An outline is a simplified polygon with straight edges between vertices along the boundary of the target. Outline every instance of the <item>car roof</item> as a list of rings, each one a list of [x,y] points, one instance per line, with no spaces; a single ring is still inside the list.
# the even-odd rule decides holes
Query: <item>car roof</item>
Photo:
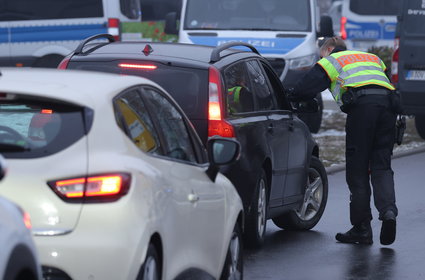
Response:
[[[137,58],[137,55],[144,59],[150,58],[155,60],[159,59],[174,60],[191,60],[200,63],[211,64],[211,55],[215,47],[202,45],[177,43],[149,42],[112,42],[114,43],[102,44],[95,44],[93,48],[93,44],[86,45],[84,53],[80,58],[84,60],[87,54],[90,56],[91,54],[105,56],[105,57],[112,56],[115,58]],[[227,49],[222,51],[221,57],[224,57],[230,54],[239,53],[245,54],[249,56],[257,55],[256,54],[243,49]],[[151,53],[146,54],[142,51],[146,48],[151,48]]]
[[[65,70],[34,68],[0,68],[0,92],[9,93],[17,93],[56,99],[84,106],[95,107],[97,100],[110,100],[118,93],[123,90],[134,85],[145,84],[160,87],[156,84],[148,79],[134,76],[128,76],[113,74],[84,71],[80,70]]]

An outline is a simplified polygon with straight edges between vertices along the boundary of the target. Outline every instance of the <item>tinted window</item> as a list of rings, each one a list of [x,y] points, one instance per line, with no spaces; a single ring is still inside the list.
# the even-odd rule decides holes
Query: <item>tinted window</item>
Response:
[[[186,114],[190,119],[207,119],[208,85],[208,70],[164,65],[164,64],[145,62],[133,62],[137,64],[146,64],[158,66],[156,70],[131,69],[118,67],[119,62],[116,61],[112,62],[77,62],[79,63],[71,62],[68,68],[77,69],[90,70],[140,76],[147,78],[157,83],[167,91],[177,102],[182,108]]]
[[[425,2],[421,0],[412,0],[407,2],[407,8],[404,12],[405,14],[404,21],[404,25],[403,32],[410,34],[421,34],[421,35],[425,34],[425,30],[424,26],[425,20]]]
[[[140,0],[120,0],[120,6],[122,14],[131,19],[137,19],[141,16]]]
[[[102,0],[26,0],[2,0],[0,6],[0,20],[3,21],[24,20],[47,19],[83,18],[88,17],[103,17],[103,11]]]
[[[274,98],[279,105],[279,109],[286,110],[290,110],[290,106],[283,93],[283,88],[281,82],[276,76],[276,74],[273,74],[273,70],[267,66],[263,64],[263,69],[264,69],[269,81],[272,88],[273,95],[274,93]]]
[[[247,67],[254,94],[254,97],[257,104],[257,110],[261,111],[275,109],[273,99],[267,78],[261,68],[259,64],[256,60],[252,60],[247,63]]]
[[[196,157],[193,149],[190,135],[188,131],[183,117],[175,107],[159,92],[151,88],[145,88],[143,91],[144,96],[153,110],[151,110],[157,121],[163,135],[167,146],[165,155],[169,157],[185,161],[196,162]]]
[[[226,99],[227,109],[228,113],[232,114],[248,112],[254,111],[254,105],[252,88],[250,82],[246,64],[245,62],[240,62],[230,66],[226,68],[224,72],[225,80],[225,85]]]
[[[250,30],[254,29],[277,30],[308,31],[311,30],[311,22],[309,0],[217,0],[213,1],[209,0],[187,0],[186,16],[184,24],[186,29],[229,29]]]
[[[400,2],[400,0],[350,0],[350,10],[355,13],[362,15],[397,15]]]
[[[166,15],[171,12],[175,12],[179,15],[181,8],[181,0],[141,0],[142,14],[142,21],[151,21],[164,20]]]
[[[114,100],[116,106],[115,107],[118,113],[117,116],[117,120],[119,125],[126,133],[136,146],[142,151],[154,154],[162,155],[161,146],[159,140],[148,112],[141,98],[138,90],[133,90],[119,96],[119,97]]]
[[[47,156],[60,151],[66,148],[84,136],[85,132],[83,117],[83,109],[75,106],[60,104],[50,100],[38,101],[34,99],[22,98],[18,98],[14,100],[0,100],[0,151],[6,158],[34,158]]]

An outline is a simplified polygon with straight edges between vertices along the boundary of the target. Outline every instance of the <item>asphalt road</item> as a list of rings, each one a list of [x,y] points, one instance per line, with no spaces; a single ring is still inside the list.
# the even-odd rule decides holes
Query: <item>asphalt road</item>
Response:
[[[269,221],[265,244],[261,249],[253,251],[245,251],[245,280],[275,279],[280,280],[341,280],[345,279],[356,280],[416,280],[425,279],[425,186],[423,178],[425,162],[425,153],[419,153],[392,160],[395,173],[397,205],[399,209],[399,215],[397,219],[397,237],[395,243],[389,246],[382,246],[379,242],[379,235],[381,223],[377,218],[378,214],[372,203],[373,216],[372,227],[374,234],[374,244],[370,246],[366,245],[339,244],[334,238],[336,233],[350,229],[348,205],[349,193],[345,181],[345,170],[329,175],[329,194],[328,203],[323,216],[318,225],[312,230],[304,232],[294,232],[282,230]]]

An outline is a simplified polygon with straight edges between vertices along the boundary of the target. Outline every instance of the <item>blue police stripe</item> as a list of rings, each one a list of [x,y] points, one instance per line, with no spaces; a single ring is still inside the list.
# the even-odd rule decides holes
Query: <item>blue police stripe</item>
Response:
[[[10,27],[11,37],[11,43],[31,42],[54,41],[81,40],[93,35],[101,33],[107,33],[107,27],[106,23],[102,24],[92,24],[70,25],[41,26],[19,27]],[[7,28],[0,28],[0,42],[3,43],[8,42],[7,37]]]
[[[348,20],[346,29],[347,33],[347,39],[353,39],[376,40],[393,40],[395,36],[396,22],[388,22],[381,26],[381,24],[377,22],[359,22]],[[349,25],[353,25],[357,27],[350,28]]]
[[[189,36],[189,39],[195,44],[205,45],[212,46],[216,46],[225,43],[235,41],[240,41],[244,42],[249,43],[255,47],[261,54],[285,54],[287,53],[304,42],[305,38],[262,38],[240,37],[220,37],[198,36]],[[246,48],[242,47],[237,49],[246,50]]]

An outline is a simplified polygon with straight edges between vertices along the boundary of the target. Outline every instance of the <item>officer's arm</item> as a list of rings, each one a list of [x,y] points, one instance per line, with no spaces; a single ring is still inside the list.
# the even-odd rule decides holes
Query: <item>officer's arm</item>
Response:
[[[316,63],[305,75],[304,77],[299,80],[296,84],[290,97],[290,101],[299,101],[314,99],[317,95],[319,93],[330,87],[331,82],[326,72],[320,65]]]

